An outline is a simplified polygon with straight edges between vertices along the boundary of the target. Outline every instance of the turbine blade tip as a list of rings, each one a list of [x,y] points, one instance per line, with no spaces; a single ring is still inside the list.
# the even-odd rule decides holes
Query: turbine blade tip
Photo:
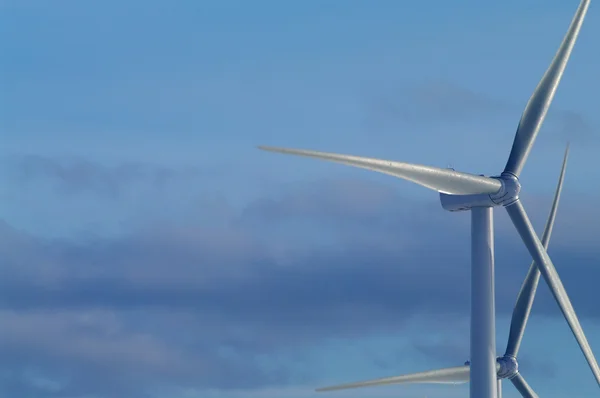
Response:
[[[271,152],[282,152],[283,148],[276,147],[263,145],[259,145],[258,147],[257,145],[257,149],[264,151]]]

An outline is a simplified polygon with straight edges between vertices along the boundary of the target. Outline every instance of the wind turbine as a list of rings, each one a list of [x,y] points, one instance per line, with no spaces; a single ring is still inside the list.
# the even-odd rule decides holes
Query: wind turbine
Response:
[[[493,208],[501,206],[505,208],[515,227],[551,291],[570,327],[597,381],[600,385],[600,369],[556,269],[536,233],[519,198],[521,187],[519,177],[552,101],[582,25],[590,0],[582,0],[555,56],[529,100],[521,117],[507,163],[501,175],[489,177],[429,166],[370,158],[307,150],[260,146],[262,150],[316,158],[380,172],[416,183],[439,193],[442,207],[449,211],[471,211],[471,313],[469,382],[471,398],[497,398],[497,381],[498,365],[502,373],[511,371],[511,366],[516,364],[516,359],[507,355],[503,361],[496,361],[494,279]],[[452,372],[445,371],[442,376],[449,377]],[[521,389],[527,393],[531,387]]]
[[[519,371],[517,359],[518,352],[533,303],[540,276],[540,272],[534,260],[531,265],[519,292],[512,316],[508,341],[505,353],[502,357],[496,358],[497,396],[501,398],[502,384],[502,379],[509,379],[524,398],[538,398],[535,393],[525,380]],[[458,384],[468,382],[470,378],[471,369],[469,360],[463,366],[459,366],[410,374],[377,379],[345,384],[317,389],[317,391],[332,391],[363,387],[397,384]],[[543,232],[542,241],[543,247],[547,249],[554,225],[563,184],[568,157],[569,148],[567,145],[557,186],[549,215]]]

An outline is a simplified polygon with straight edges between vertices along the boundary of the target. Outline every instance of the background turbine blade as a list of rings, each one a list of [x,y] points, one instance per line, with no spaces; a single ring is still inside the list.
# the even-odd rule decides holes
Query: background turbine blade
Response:
[[[518,374],[510,380],[516,388],[521,394],[525,398],[538,398],[538,396],[528,384],[520,373],[516,373]]]
[[[518,201],[513,204],[505,207],[513,223],[544,278],[568,323],[590,367],[598,384],[600,385],[600,369],[578,319],[565,289],[551,260],[537,236],[520,201]]]
[[[513,311],[508,342],[505,355],[508,356],[516,357],[519,349],[534,300],[540,276],[540,272],[535,261],[533,261],[530,266],[529,270],[520,291]],[[569,151],[569,146],[567,145],[559,178],[550,213],[546,223],[542,238],[542,245],[547,249],[552,232],[562,189]]]
[[[317,389],[318,392],[330,391],[357,388],[371,386],[375,386],[395,384],[424,383],[425,384],[455,384],[464,383],[469,381],[470,368],[467,364],[463,366],[454,367],[403,375],[358,382],[326,387]]]
[[[259,149],[275,152],[315,158],[375,171],[410,181],[436,191],[448,194],[479,194],[486,193],[490,194],[498,192],[502,185],[498,179],[458,172],[453,170],[421,165],[363,157],[307,150],[260,146]]]
[[[552,101],[578,35],[591,0],[582,0],[578,8],[566,34],[552,62],[534,91],[527,104],[520,120],[509,157],[504,171],[519,176]]]

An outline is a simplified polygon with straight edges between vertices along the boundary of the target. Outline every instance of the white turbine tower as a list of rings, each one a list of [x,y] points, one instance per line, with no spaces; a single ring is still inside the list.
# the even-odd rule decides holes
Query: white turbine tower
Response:
[[[582,0],[563,40],[554,58],[528,102],[520,120],[506,166],[500,176],[488,177],[428,166],[386,160],[306,150],[268,147],[259,147],[264,150],[321,159],[380,172],[413,182],[439,192],[442,207],[449,211],[471,211],[471,298],[470,363],[462,367],[441,370],[406,376],[413,381],[452,382],[460,374],[469,376],[471,398],[497,398],[498,388],[497,381],[498,375],[508,375],[524,397],[536,397],[534,393],[517,371],[516,354],[529,311],[528,306],[533,297],[533,286],[539,277],[536,268],[543,276],[569,325],[599,385],[600,369],[557,272],[541,241],[536,234],[519,198],[520,186],[519,176],[546,115],[582,25],[590,0]],[[529,274],[515,310],[507,354],[500,359],[496,360],[494,282],[493,207],[504,206],[535,263]]]

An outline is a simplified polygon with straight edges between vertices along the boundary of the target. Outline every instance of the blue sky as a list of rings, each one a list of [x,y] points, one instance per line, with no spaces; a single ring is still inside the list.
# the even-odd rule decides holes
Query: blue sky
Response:
[[[415,2],[385,1],[143,1],[7,0],[0,4],[1,43],[0,148],[0,267],[0,393],[18,397],[312,398],[315,386],[462,364],[468,357],[469,255],[469,216],[443,212],[435,194],[414,185],[356,169],[257,151],[259,144],[317,149],[421,163],[492,175],[503,168],[522,109],[557,48],[577,5],[577,1],[535,0],[487,3],[473,0]],[[600,11],[593,3],[546,122],[522,175],[522,199],[538,231],[543,227],[567,140],[571,142],[571,157],[550,253],[578,312],[593,349],[600,354],[600,311],[593,301],[600,274],[600,250],[597,246],[600,188],[585,184],[600,178],[595,162],[600,145],[600,117],[597,112],[600,58],[594,38],[600,37]],[[542,283],[521,350],[521,370],[541,397],[595,396],[598,387],[547,288]],[[531,260],[503,211],[496,211],[498,351],[505,349],[510,311]],[[467,387],[410,386],[329,394],[333,397],[467,397]],[[507,384],[504,397],[517,397]]]

